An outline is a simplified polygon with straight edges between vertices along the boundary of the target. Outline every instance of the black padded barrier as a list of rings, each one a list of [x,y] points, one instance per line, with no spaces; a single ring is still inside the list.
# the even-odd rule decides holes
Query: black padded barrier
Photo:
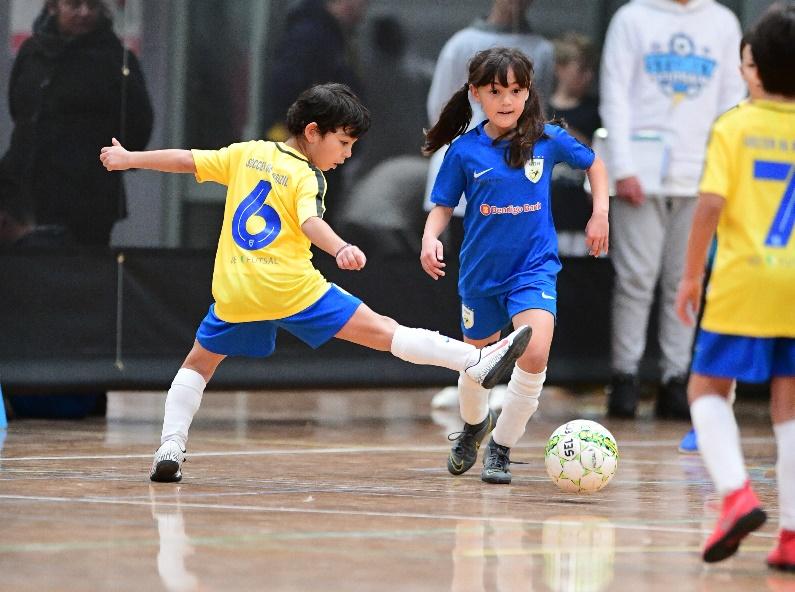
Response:
[[[75,249],[29,250],[0,253],[0,383],[19,392],[43,390],[54,392],[105,389],[165,389],[192,345],[195,332],[209,305],[214,252],[182,249]],[[445,369],[408,364],[384,352],[377,352],[335,339],[315,351],[285,332],[279,332],[275,354],[267,359],[231,358],[223,362],[212,382],[211,388],[258,389],[304,387],[360,387],[446,385],[455,383],[455,373]],[[613,272],[608,259],[568,258],[558,279],[559,315],[548,371],[550,383],[605,382],[609,377],[609,306]],[[458,338],[460,334],[455,262],[448,262],[447,278],[434,282],[423,272],[415,255],[370,258],[363,272],[345,272],[336,268],[333,258],[318,253],[314,261],[324,276],[362,299],[377,312],[391,316],[404,325],[428,328]]]

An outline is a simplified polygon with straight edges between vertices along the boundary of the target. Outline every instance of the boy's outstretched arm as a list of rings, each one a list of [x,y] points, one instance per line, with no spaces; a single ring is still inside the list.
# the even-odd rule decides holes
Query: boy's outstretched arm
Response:
[[[119,143],[117,139],[113,137],[111,146],[102,147],[100,154],[100,159],[104,167],[109,171],[118,171],[132,169],[146,169],[164,172],[181,173],[197,173],[192,153],[188,150],[174,149],[143,151],[128,151]]]
[[[366,258],[363,252],[356,246],[346,242],[320,217],[314,216],[307,219],[301,226],[303,232],[312,243],[322,250],[334,257],[339,268],[347,270],[360,270],[366,265]]]
[[[608,252],[609,244],[609,201],[608,178],[606,167],[602,159],[596,156],[591,166],[586,172],[591,187],[592,197],[592,214],[586,226],[585,232],[586,236],[586,244],[591,255],[597,257]]]
[[[700,305],[707,254],[718,224],[719,218],[725,204],[725,199],[720,195],[709,193],[701,193],[696,207],[689,236],[685,264],[676,299],[676,312],[682,322],[688,326],[694,325]]]

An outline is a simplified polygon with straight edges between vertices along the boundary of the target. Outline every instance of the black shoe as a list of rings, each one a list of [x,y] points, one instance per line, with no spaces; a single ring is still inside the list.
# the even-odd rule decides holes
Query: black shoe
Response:
[[[690,421],[690,413],[687,392],[687,376],[678,376],[669,379],[661,388],[658,395],[655,408],[655,417],[662,419],[668,419],[685,420]]]
[[[510,448],[497,444],[491,437],[484,452],[483,467],[481,474],[482,481],[494,484],[510,484],[512,476],[508,466],[512,463],[509,458]]]
[[[465,423],[462,431],[449,434],[448,439],[456,442],[453,446],[448,457],[447,464],[448,471],[454,475],[460,475],[466,472],[475,464],[478,451],[482,441],[488,433],[492,431],[496,422],[496,413],[490,409],[487,416],[480,424],[474,425]]]
[[[631,374],[614,374],[607,389],[608,401],[607,416],[614,418],[634,418],[636,415],[640,392],[640,387],[637,375]]]

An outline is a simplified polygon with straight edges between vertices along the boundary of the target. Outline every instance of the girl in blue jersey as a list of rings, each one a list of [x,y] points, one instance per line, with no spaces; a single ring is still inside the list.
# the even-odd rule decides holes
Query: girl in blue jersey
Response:
[[[550,204],[551,169],[560,161],[587,172],[593,191],[593,213],[585,229],[587,246],[594,257],[608,252],[608,201],[607,176],[603,161],[559,126],[543,122],[538,96],[532,84],[533,64],[520,50],[496,47],[476,54],[470,62],[468,81],[447,103],[437,124],[427,133],[423,151],[427,156],[452,141],[430,195],[435,206],[429,214],[422,241],[421,265],[434,280],[444,276],[443,246],[438,237],[446,227],[463,192],[467,200],[458,287],[462,303],[462,328],[466,342],[481,347],[498,339],[501,330],[508,322],[532,327],[532,340],[514,368],[499,420],[488,408],[488,391],[461,373],[458,384],[461,416],[465,423],[448,457],[448,471],[458,476],[473,466],[481,441],[494,428],[484,459],[481,478],[488,483],[511,483],[509,452],[525,431],[526,424],[536,409],[543,384],[556,316],[556,276],[561,267]],[[465,134],[472,114],[468,99],[469,92],[482,107],[487,119]]]

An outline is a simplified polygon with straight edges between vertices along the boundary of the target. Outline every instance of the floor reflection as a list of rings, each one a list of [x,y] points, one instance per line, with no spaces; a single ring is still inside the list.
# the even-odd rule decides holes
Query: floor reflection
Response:
[[[600,592],[606,589],[613,580],[615,552],[615,530],[613,524],[606,519],[597,517],[567,516],[551,517],[544,521],[542,533],[542,544],[544,555],[544,580],[549,589],[558,592]]]
[[[615,534],[613,524],[605,518],[585,516],[557,516],[544,521],[539,539],[537,524],[515,524],[497,520],[480,523],[462,520],[457,525],[453,553],[453,572],[451,592],[484,592],[491,589],[500,592],[528,592],[546,590],[557,592],[600,592],[609,588],[614,576]]]
[[[158,573],[165,588],[170,592],[191,592],[199,590],[199,578],[186,567],[186,558],[195,552],[186,533],[184,517],[180,505],[180,487],[178,486],[166,493],[157,490],[150,484],[149,491],[152,515],[157,525],[159,537],[159,552],[157,558],[157,567]]]

